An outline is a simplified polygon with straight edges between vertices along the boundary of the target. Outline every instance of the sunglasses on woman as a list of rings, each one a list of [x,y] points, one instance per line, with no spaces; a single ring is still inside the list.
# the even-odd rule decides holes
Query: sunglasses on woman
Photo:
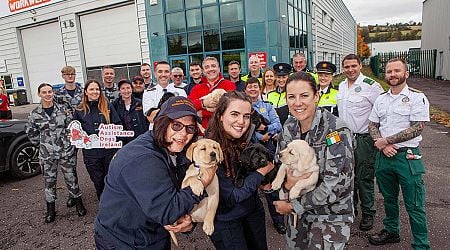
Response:
[[[182,123],[174,121],[173,123],[172,121],[171,128],[175,131],[180,131],[184,128],[186,128],[186,133],[191,134],[193,134],[197,132],[197,125],[185,125]]]

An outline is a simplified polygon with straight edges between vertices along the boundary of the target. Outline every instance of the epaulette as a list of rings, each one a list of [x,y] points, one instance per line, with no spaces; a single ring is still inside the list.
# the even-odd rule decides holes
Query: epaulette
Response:
[[[147,88],[146,90],[147,92],[154,91],[157,89],[154,87],[150,87],[152,88]]]
[[[176,88],[185,90],[184,89],[184,87],[178,86],[174,86]]]
[[[388,93],[388,91],[387,91],[380,93],[380,95],[382,95]]]
[[[272,102],[265,100],[263,100],[263,103],[267,103],[271,105],[273,105]]]
[[[370,85],[371,85],[376,82],[376,81],[370,78],[366,77],[363,81],[364,82]]]
[[[416,93],[423,93],[423,92],[414,88],[410,87],[408,87],[409,90]]]

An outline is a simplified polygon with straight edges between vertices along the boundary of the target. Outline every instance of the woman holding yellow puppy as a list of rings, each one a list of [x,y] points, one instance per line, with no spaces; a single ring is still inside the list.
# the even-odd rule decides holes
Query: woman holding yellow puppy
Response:
[[[319,96],[314,78],[308,74],[301,71],[290,75],[286,84],[286,95],[287,103],[291,115],[284,125],[282,134],[279,139],[278,150],[282,150],[292,141],[298,139],[305,140],[314,149],[320,170],[319,179],[315,189],[294,200],[275,201],[274,203],[279,213],[288,215],[287,249],[307,249],[320,247],[324,249],[343,249],[350,236],[350,225],[353,221],[353,189],[352,185],[353,179],[353,161],[352,134],[343,121],[338,118],[328,111],[317,107]],[[298,179],[288,172],[287,180],[284,184],[284,190],[289,191]],[[292,216],[294,212],[299,216]],[[298,221],[292,221],[298,217]]]

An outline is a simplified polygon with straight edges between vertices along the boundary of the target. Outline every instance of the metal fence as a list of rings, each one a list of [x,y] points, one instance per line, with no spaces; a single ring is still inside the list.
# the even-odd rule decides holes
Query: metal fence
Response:
[[[402,58],[406,60],[408,64],[408,69],[410,73],[410,77],[421,78],[435,78],[437,49],[429,50],[412,49],[408,51],[398,52],[378,53],[377,55],[370,58],[370,65],[374,74],[381,78],[384,78],[385,68],[388,61],[393,58]]]

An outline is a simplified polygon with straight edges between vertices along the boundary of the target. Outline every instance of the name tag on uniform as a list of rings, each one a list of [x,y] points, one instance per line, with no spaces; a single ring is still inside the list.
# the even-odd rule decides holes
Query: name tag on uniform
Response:
[[[328,146],[332,145],[341,141],[341,139],[337,131],[335,131],[326,135],[326,141]]]

